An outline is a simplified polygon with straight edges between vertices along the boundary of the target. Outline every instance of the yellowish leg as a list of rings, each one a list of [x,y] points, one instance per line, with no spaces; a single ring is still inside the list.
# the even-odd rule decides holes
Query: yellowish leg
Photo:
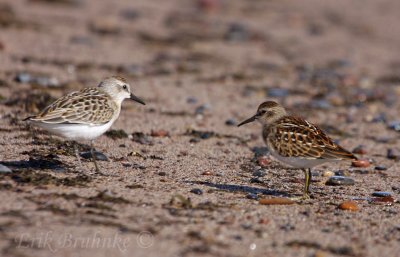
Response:
[[[303,199],[308,199],[310,198],[309,193],[309,189],[311,181],[312,175],[310,167],[309,169],[303,169],[303,171],[305,175],[305,185],[303,195]]]
[[[299,201],[303,200],[310,199],[309,193],[309,189],[311,181],[312,176],[311,171],[311,169],[303,169],[303,171],[305,175],[305,182],[304,187],[303,196],[299,197],[290,197],[291,200],[295,201]]]

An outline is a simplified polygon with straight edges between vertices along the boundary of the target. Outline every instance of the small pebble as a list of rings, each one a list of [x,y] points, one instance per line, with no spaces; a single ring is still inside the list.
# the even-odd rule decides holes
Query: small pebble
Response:
[[[205,111],[210,110],[210,106],[206,104],[203,105],[199,106],[198,106],[195,111],[195,114],[204,114]]]
[[[186,101],[188,102],[186,103],[193,104],[194,104],[198,102],[198,100],[194,97],[188,97]]]
[[[390,192],[380,191],[375,191],[377,192],[373,192],[372,195],[372,196],[381,197],[387,197],[391,196],[391,193]]]
[[[274,198],[267,198],[261,199],[259,200],[259,204],[266,205],[287,205],[296,203],[292,200],[288,198],[285,198],[278,197]]]
[[[262,181],[258,178],[252,178],[251,180],[250,178],[250,183],[262,183]]]
[[[250,35],[248,28],[244,25],[239,23],[234,23],[229,26],[228,30],[224,36],[225,40],[230,41],[240,42],[241,41],[245,41],[249,39]]]
[[[353,149],[352,153],[356,154],[360,154],[363,155],[367,153],[367,152],[364,146],[362,145],[361,145],[357,146],[357,147]]]
[[[195,189],[190,190],[190,192],[198,195],[202,195],[203,193],[203,191],[202,190],[198,188],[193,188]]]
[[[257,162],[259,166],[260,165],[263,169],[264,168],[268,167],[270,163],[270,159],[268,157],[264,156],[261,156],[257,158]]]
[[[364,159],[360,159],[358,160],[352,161],[352,166],[355,167],[361,167],[365,168],[370,166],[370,162],[368,160]]]
[[[167,137],[169,136],[169,132],[165,130],[161,130],[163,129],[159,130],[154,130],[156,131],[152,130],[151,132],[151,136],[154,137]]]
[[[107,156],[100,152],[96,151],[94,153],[96,160],[103,161],[109,161],[109,158],[108,160]],[[90,151],[86,151],[88,152],[84,152],[80,153],[80,156],[85,159],[92,159],[92,155]]]
[[[254,171],[252,175],[256,177],[264,177],[266,174],[265,170],[259,169],[261,170],[258,170]]]
[[[10,173],[13,171],[11,169],[4,165],[0,164],[0,173]]]
[[[344,201],[346,202],[342,202],[338,207],[339,209],[344,210],[354,211],[358,211],[359,208],[358,207],[357,203],[353,201]]]
[[[331,176],[326,183],[326,185],[333,186],[353,185],[355,184],[355,182],[352,178],[341,176]]]
[[[350,173],[346,170],[339,170],[337,171],[336,171],[334,175],[339,176],[350,176]]]
[[[235,126],[237,124],[235,120],[233,119],[229,119],[225,121],[225,125],[230,126]]]
[[[387,151],[387,158],[392,160],[396,160],[400,159],[400,156],[396,154],[396,153],[393,149],[389,148]]]
[[[258,200],[258,195],[256,194],[250,193],[246,195],[246,198],[253,200]]]
[[[162,176],[166,176],[166,172],[162,171],[161,171],[157,173],[159,174],[157,175]]]
[[[211,171],[205,171],[200,175],[213,175],[215,174]]]
[[[383,197],[374,197],[370,198],[370,202],[378,204],[382,204],[389,205],[393,204],[395,201],[395,199],[391,196],[385,196]]]
[[[398,131],[400,132],[400,121],[392,121],[388,123],[388,128],[393,130]]]
[[[386,167],[382,165],[377,165],[379,166],[375,166],[375,170],[384,171],[382,170],[387,170],[387,168]]]
[[[336,174],[332,171],[324,171],[323,176],[326,177],[331,177],[335,175]]]

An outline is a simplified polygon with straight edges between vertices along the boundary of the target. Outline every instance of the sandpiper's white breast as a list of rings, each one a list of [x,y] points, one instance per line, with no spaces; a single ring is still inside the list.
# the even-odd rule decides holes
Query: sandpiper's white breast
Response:
[[[113,119],[107,123],[99,125],[81,124],[73,124],[63,123],[55,124],[40,122],[32,121],[35,125],[48,131],[53,134],[63,137],[70,140],[92,140],[98,137],[107,131],[111,127],[115,120]]]

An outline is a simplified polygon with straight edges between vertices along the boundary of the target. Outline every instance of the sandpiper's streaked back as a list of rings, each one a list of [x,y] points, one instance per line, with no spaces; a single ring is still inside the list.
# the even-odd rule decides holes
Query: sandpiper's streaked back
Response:
[[[93,150],[93,140],[107,131],[119,116],[122,102],[126,99],[131,99],[144,105],[145,103],[131,92],[130,86],[125,79],[117,76],[113,76],[105,79],[96,87],[83,89],[79,91],[71,93],[60,98],[36,115],[24,119],[31,121],[33,125],[37,126],[46,130],[53,134],[60,136],[69,140],[90,140],[92,156],[97,171],[99,171],[95,158]],[[81,165],[78,151],[76,147],[75,151],[80,165]]]
[[[309,198],[309,187],[311,179],[311,168],[323,163],[335,161],[348,160],[356,160],[357,158],[351,153],[332,141],[321,129],[302,118],[288,115],[284,107],[273,101],[268,101],[260,104],[255,115],[240,123],[239,126],[258,120],[262,125],[262,136],[272,156],[280,161],[293,167],[302,169],[305,174],[305,184],[303,198]]]

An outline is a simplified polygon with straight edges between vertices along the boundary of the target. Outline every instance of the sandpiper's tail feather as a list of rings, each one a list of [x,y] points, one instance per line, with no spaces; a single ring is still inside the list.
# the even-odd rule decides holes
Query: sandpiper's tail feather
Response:
[[[357,160],[357,157],[355,156],[350,152],[338,145],[337,144],[335,148],[325,148],[325,150],[322,156],[321,156],[322,158],[331,159],[351,160]]]

